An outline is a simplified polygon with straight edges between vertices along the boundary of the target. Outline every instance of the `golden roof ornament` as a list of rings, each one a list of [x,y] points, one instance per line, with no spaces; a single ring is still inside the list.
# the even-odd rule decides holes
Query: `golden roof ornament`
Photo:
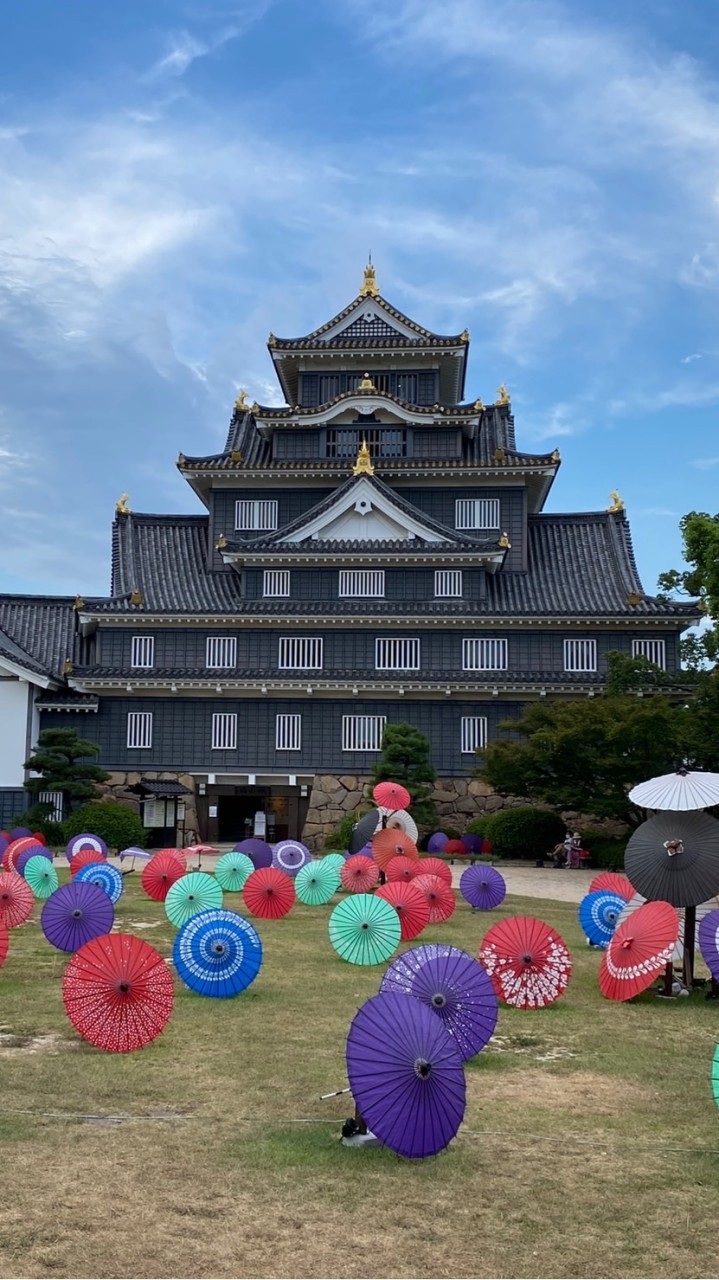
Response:
[[[67,656],[64,661],[63,668],[63,675],[67,676],[73,673],[73,665],[72,660]]]
[[[642,603],[642,597],[636,591],[632,591],[627,598],[626,602],[628,606],[635,607]]]
[[[366,371],[358,385],[357,390],[361,391],[376,392],[377,390],[369,374]]]
[[[253,415],[258,414],[260,410],[260,406],[257,401],[254,401],[250,407],[249,405],[249,412],[253,414]]]
[[[139,589],[135,588],[131,593],[130,598],[130,605],[138,607],[144,605],[144,597],[142,593]]]
[[[506,458],[506,451],[501,445],[494,449],[493,458],[494,462],[500,464],[504,462]]]
[[[244,412],[248,411],[250,406],[247,401],[247,390],[244,388],[239,388],[234,407],[236,411]]]
[[[75,599],[73,607],[75,611],[79,611],[85,607],[85,602],[83,598],[78,594]]]
[[[510,395],[505,384],[501,384],[497,389],[498,399],[496,403],[500,405],[510,405]]]
[[[484,410],[485,406],[481,398],[477,398],[473,406],[474,409],[479,412]]]
[[[498,545],[505,549],[511,549],[511,545],[512,545],[507,532],[505,530],[501,535],[499,539]]]
[[[470,339],[469,331],[465,328],[462,332],[460,336],[460,341],[464,343],[469,343]]]
[[[227,545],[227,540],[223,531],[219,536],[219,537],[215,545],[216,546],[216,550],[220,551],[224,549]]]
[[[555,463],[559,463],[561,460],[561,455],[559,449],[555,448],[551,455],[551,460]]]
[[[240,450],[236,449],[232,449],[230,456],[231,462],[234,464],[240,464],[243,460],[243,456]]]
[[[128,505],[129,501],[129,496],[127,493],[123,493],[117,501],[115,510],[117,515],[123,515],[131,513]]]
[[[370,258],[365,268],[362,283],[359,292],[359,297],[365,297],[370,296],[375,297],[379,297],[379,289],[376,279],[376,272]]]
[[[620,513],[625,510],[625,506],[624,502],[617,491],[613,491],[609,495],[612,504],[606,509],[609,513]]]
[[[353,467],[353,473],[355,476],[362,475],[374,475],[374,467],[372,463],[369,449],[365,440],[363,440],[358,453],[356,461]]]
[[[270,348],[276,347],[277,340],[276,336],[271,332],[268,337],[267,344]]]

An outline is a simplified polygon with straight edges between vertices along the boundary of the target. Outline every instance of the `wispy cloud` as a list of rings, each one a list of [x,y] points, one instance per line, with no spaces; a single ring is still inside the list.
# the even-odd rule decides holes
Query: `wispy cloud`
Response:
[[[148,72],[147,77],[156,79],[168,76],[182,76],[190,65],[198,58],[203,57],[210,52],[210,46],[203,41],[199,40],[186,31],[182,31],[172,38],[168,52],[154,63]]]
[[[705,385],[680,382],[671,387],[656,390],[646,389],[632,392],[625,397],[611,399],[606,407],[609,414],[619,416],[636,412],[657,412],[681,406],[699,408],[708,407],[719,403],[719,384],[709,384]]]
[[[703,471],[707,471],[719,466],[719,456],[714,456],[694,460],[692,464],[695,468]]]

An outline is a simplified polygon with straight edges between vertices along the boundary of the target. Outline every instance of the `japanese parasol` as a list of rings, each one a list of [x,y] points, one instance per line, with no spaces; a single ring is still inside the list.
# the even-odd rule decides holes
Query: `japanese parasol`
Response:
[[[467,1061],[485,1047],[494,1032],[498,1016],[498,999],[490,978],[478,960],[458,948],[444,944],[426,944],[400,954],[392,961],[381,982],[380,992],[392,991],[419,999],[438,1016],[454,1039],[462,1060]]]
[[[231,997],[246,989],[257,976],[262,962],[262,945],[260,937],[252,924],[236,913],[227,910],[211,909],[195,915],[182,925],[176,937],[173,948],[173,962],[182,981],[191,989],[205,996],[221,998]]]
[[[372,795],[376,804],[389,811],[406,810],[411,802],[410,793],[402,785],[389,781],[384,781],[377,784],[373,789]]]
[[[636,786],[629,792],[628,797],[631,802],[640,807],[653,810],[690,811],[702,810],[719,804],[719,773],[692,771],[681,769],[673,773],[656,777]]]
[[[571,959],[567,948],[559,933],[542,921],[533,917],[510,917],[493,925],[485,936],[477,957],[489,974],[500,1000],[515,1007],[527,1009],[544,1007],[559,998],[566,990],[571,970]]]
[[[34,844],[22,850],[18,856],[14,859],[14,870],[19,874],[24,875],[27,862],[33,857],[37,856],[44,857],[46,861],[53,862],[53,857],[52,853],[46,846],[38,844]]]
[[[163,856],[172,857],[180,863],[184,869],[187,869],[188,861],[188,854],[187,850],[173,847],[165,847],[157,850],[154,855],[158,857]]]
[[[7,956],[9,948],[9,932],[3,923],[0,923],[0,968],[3,965]]]
[[[255,869],[251,859],[247,854],[232,851],[223,855],[218,859],[215,869],[215,877],[223,889],[229,892],[240,892],[249,877]]]
[[[340,878],[342,886],[351,893],[366,893],[377,885],[379,878],[379,868],[373,859],[358,854],[348,857],[340,871]]]
[[[382,815],[374,808],[361,817],[355,825],[351,833],[348,850],[350,854],[357,854],[369,842],[380,827],[382,822]]]
[[[107,1052],[129,1052],[143,1047],[155,1039],[164,1028],[171,1014],[174,998],[172,974],[165,960],[151,945],[137,936],[117,933],[100,936],[84,944],[69,961],[63,978],[62,991],[65,1008],[72,1025],[86,1041]]]
[[[682,963],[684,956],[685,922],[686,913],[684,908],[677,908],[678,924],[678,934],[672,957],[672,962]],[[631,899],[623,904],[617,923],[621,925],[631,917],[638,909],[646,904],[647,900],[643,895],[635,893]],[[695,925],[699,923],[710,913],[718,907],[717,898],[714,897],[694,908]]]
[[[712,1061],[712,1076],[711,1080],[712,1086],[712,1090],[715,1102],[719,1105],[719,1044],[715,1049]]]
[[[66,847],[66,855],[70,863],[80,851],[89,850],[101,854],[103,858],[107,858],[108,854],[108,849],[107,845],[103,839],[93,833],[82,833],[71,838]]]
[[[296,894],[299,900],[306,905],[323,905],[330,900],[339,887],[340,883],[340,876],[336,867],[325,858],[308,863],[300,869],[294,880]]]
[[[719,980],[719,909],[713,909],[704,916],[699,925],[698,932],[698,941],[702,956],[714,980]]]
[[[268,868],[272,866],[272,850],[268,843],[258,838],[251,837],[237,843],[234,848],[234,852],[242,852],[249,856],[255,869]]]
[[[113,903],[117,902],[123,891],[124,884],[122,875],[118,869],[108,863],[101,863],[88,865],[79,869],[75,878],[79,882],[95,884],[106,892]]]
[[[392,883],[401,881],[408,882],[412,880],[421,871],[421,863],[417,860],[401,855],[392,858],[387,868],[386,877],[388,882]]]
[[[412,882],[413,886],[422,891],[427,901],[430,913],[429,924],[445,923],[456,909],[456,899],[452,887],[436,875],[428,874],[419,874]]]
[[[635,890],[628,878],[618,873],[607,871],[601,873],[593,878],[589,887],[589,893],[604,890],[621,895],[627,902],[634,896]]]
[[[651,901],[666,901],[677,907],[696,906],[719,892],[719,821],[702,812],[665,813],[659,812],[641,824],[630,837],[625,851],[625,870],[635,890]]]
[[[622,911],[627,901],[620,895],[603,890],[598,890],[585,895],[578,907],[579,922],[589,942],[596,946],[605,947],[609,942],[616,928]]]
[[[81,850],[74,855],[70,863],[70,874],[73,879],[83,867],[93,865],[104,865],[106,861],[102,854],[90,849],[85,850]]]
[[[136,846],[131,846],[120,852],[119,857],[121,862],[128,858],[133,858],[133,867],[135,858],[141,858],[146,860],[150,859],[153,855],[152,853]]]
[[[430,908],[426,896],[410,882],[399,881],[388,883],[375,891],[375,895],[390,904],[396,911],[400,922],[401,932],[401,941],[406,942],[418,936],[429,922],[430,916]]]
[[[213,876],[203,872],[191,872],[183,876],[170,887],[165,898],[165,910],[169,920],[178,927],[183,925],[196,914],[213,909],[221,909],[223,901],[223,894],[221,886]]]
[[[322,866],[331,867],[336,871],[339,885],[341,870],[346,861],[345,855],[337,852],[331,852],[324,855],[321,859]]]
[[[143,868],[141,879],[142,886],[148,896],[154,900],[164,902],[170,887],[177,881],[186,874],[184,863],[171,853],[157,853]]]
[[[474,910],[491,910],[500,905],[506,895],[506,883],[502,875],[494,868],[488,865],[476,864],[465,869],[462,873],[459,886],[461,894]]]
[[[671,960],[678,937],[679,923],[676,910],[669,902],[651,901],[638,908],[631,917],[617,927],[603,955],[599,977],[599,984],[603,995],[610,999],[622,1001],[630,999],[650,986],[656,976],[663,972],[667,963]]]
[[[449,838],[444,832],[435,832],[429,838],[427,846],[430,853],[443,853]]]
[[[340,957],[351,964],[370,965],[384,963],[396,949],[401,939],[401,928],[398,915],[390,904],[371,894],[357,894],[345,899],[334,908],[328,922],[330,942]]]
[[[58,874],[52,862],[41,856],[30,858],[24,869],[24,878],[31,889],[36,899],[47,899],[58,887]]]
[[[110,932],[114,922],[114,907],[108,895],[95,885],[75,880],[60,887],[45,901],[41,914],[41,926],[49,942],[59,950],[73,953],[90,940]]]
[[[435,1155],[446,1147],[456,1134],[463,1118],[466,1104],[466,1088],[463,1064],[455,1042],[438,1018],[420,1001],[393,992],[379,994],[369,999],[355,1015],[348,1034],[346,1056],[349,1084],[358,1109],[369,1128],[382,1144],[397,1154],[412,1159]]]
[[[244,902],[251,913],[262,918],[277,919],[287,914],[294,904],[296,895],[293,879],[283,872],[271,867],[263,867],[253,872],[246,882],[243,891]]]
[[[278,869],[293,877],[297,875],[298,871],[304,866],[311,861],[311,855],[308,849],[298,841],[288,839],[281,841],[275,845],[272,854],[272,865]]]
[[[384,828],[376,833],[371,842],[373,858],[382,870],[386,870],[391,859],[397,856],[403,856],[418,860],[419,854],[416,844],[400,828]]]
[[[389,828],[399,828],[416,843],[418,839],[418,828],[416,822],[406,810],[402,809],[394,811],[381,810],[384,821],[384,825]]]
[[[3,852],[2,859],[2,866],[5,871],[17,871],[16,862],[20,855],[25,849],[37,847],[37,842],[35,838],[31,836],[26,836],[10,841]]]
[[[17,927],[26,921],[32,913],[34,902],[34,898],[32,890],[24,878],[14,871],[8,871],[0,874],[0,922],[7,930]]]
[[[428,874],[436,876],[449,886],[452,886],[452,871],[446,862],[439,858],[431,856],[422,856],[418,864],[415,865],[415,874]]]

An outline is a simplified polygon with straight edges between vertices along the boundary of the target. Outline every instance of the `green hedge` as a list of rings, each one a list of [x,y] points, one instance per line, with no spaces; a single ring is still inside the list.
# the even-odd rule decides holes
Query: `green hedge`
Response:
[[[103,802],[89,802],[73,810],[62,825],[65,843],[73,837],[86,832],[98,835],[112,850],[120,850],[133,845],[143,846],[147,833],[136,813],[126,805],[113,801]]]
[[[493,855],[510,859],[535,859],[545,856],[566,836],[566,825],[559,815],[550,810],[538,807],[517,807],[503,810],[487,818],[478,820],[483,826],[481,833],[491,842]],[[474,824],[468,829],[473,830]]]
[[[493,819],[492,815],[486,814],[471,821],[466,828],[466,833],[489,839],[489,828]]]

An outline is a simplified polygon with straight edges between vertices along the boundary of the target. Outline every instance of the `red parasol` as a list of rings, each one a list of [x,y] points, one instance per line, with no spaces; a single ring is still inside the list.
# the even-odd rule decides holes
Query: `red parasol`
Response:
[[[348,858],[340,869],[340,878],[343,888],[352,893],[368,893],[377,885],[379,878],[379,869],[374,860],[359,853]]]
[[[647,988],[671,960],[679,932],[679,917],[676,909],[668,902],[656,901],[640,906],[615,930],[602,959],[599,977],[600,989],[605,997],[621,1001],[630,999]]]
[[[435,875],[422,873],[413,880],[412,884],[423,892],[428,903],[430,913],[429,920],[430,924],[443,923],[452,915],[456,906],[456,899],[451,886]]]
[[[450,857],[462,857],[467,855],[468,851],[467,845],[461,839],[451,839],[445,844],[443,852]]]
[[[155,949],[139,937],[120,933],[103,935],[84,944],[71,959],[64,974],[62,986],[63,1000],[70,1021],[81,1036],[95,1046],[109,1052],[128,1052],[144,1047],[163,1030],[170,1016],[174,998],[172,974],[166,962]]]
[[[9,843],[2,856],[2,866],[5,871],[16,871],[16,860],[25,849],[35,846],[38,842],[33,836],[21,837]]]
[[[157,854],[150,859],[143,869],[141,877],[142,886],[149,897],[157,901],[164,902],[170,887],[186,873],[186,867],[184,861],[176,855],[176,851],[164,851]]]
[[[276,868],[268,867],[256,870],[248,877],[243,889],[243,897],[248,910],[254,915],[264,918],[273,919],[279,918],[287,914],[294,904],[296,895],[293,878]]]
[[[376,804],[390,811],[402,810],[407,808],[411,802],[411,795],[402,785],[389,781],[385,781],[377,784],[374,788],[372,794]]]
[[[420,873],[420,864],[418,860],[415,860],[404,855],[399,855],[392,858],[388,865],[386,874],[388,882],[392,883],[401,882],[409,882]]]
[[[381,870],[386,870],[392,858],[399,856],[409,857],[415,861],[419,859],[419,852],[415,843],[400,828],[385,828],[375,834],[371,842],[372,853],[374,858]]]
[[[165,848],[158,850],[155,856],[165,855],[169,857],[173,857],[180,862],[184,869],[187,869],[188,858],[187,857],[187,850],[182,850],[175,848]]]
[[[635,891],[630,881],[626,876],[613,872],[606,871],[599,874],[591,881],[588,892],[590,893],[602,890],[617,894],[629,901],[634,897]]]
[[[396,910],[401,925],[401,941],[408,941],[418,936],[430,921],[430,905],[425,894],[412,883],[400,881],[386,884],[375,891],[375,896],[382,898]]]
[[[9,934],[7,929],[3,923],[0,923],[0,968],[3,965],[8,953],[9,945]]]
[[[452,887],[452,872],[450,867],[438,857],[425,857],[420,860],[419,867],[414,874],[427,874],[436,876],[449,886]]]
[[[34,896],[32,890],[23,877],[12,870],[0,875],[0,923],[7,929],[15,928],[25,922],[32,913],[34,902]]]
[[[88,865],[102,863],[106,863],[106,858],[100,853],[91,849],[83,849],[74,855],[70,863],[70,872],[72,879],[76,876],[79,870]]]
[[[526,1009],[543,1007],[553,1002],[566,990],[571,970],[571,959],[564,941],[549,925],[534,917],[511,917],[495,924],[486,934],[477,957],[489,974],[499,998],[509,1005]]]

